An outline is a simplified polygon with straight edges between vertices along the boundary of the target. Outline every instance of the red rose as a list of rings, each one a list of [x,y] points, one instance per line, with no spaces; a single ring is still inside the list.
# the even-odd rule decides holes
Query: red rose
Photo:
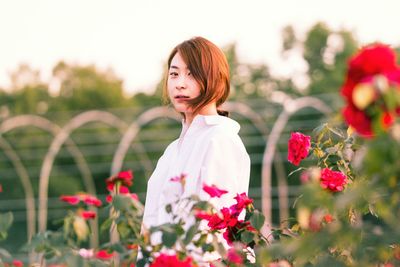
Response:
[[[132,185],[133,174],[131,170],[127,170],[129,171],[122,171],[117,174],[112,176],[107,179],[106,180],[107,187],[108,189],[112,186],[117,182],[119,182],[123,185],[128,186],[128,187]]]
[[[212,230],[220,230],[226,228],[226,221],[217,214],[213,214],[208,220],[208,225],[211,229]]]
[[[361,135],[365,137],[372,137],[373,135],[371,123],[371,118],[370,118],[362,111],[358,109],[354,106],[352,104],[348,104],[343,110],[342,113],[345,120],[347,124],[351,126]]]
[[[179,260],[177,256],[178,255],[169,255],[161,253],[158,257],[157,257],[153,263],[151,263],[150,267],[193,267],[196,265],[192,264],[192,259],[189,257],[183,260]]]
[[[242,210],[253,203],[253,199],[249,198],[248,198],[246,193],[240,193],[242,194],[237,194],[234,198],[238,202],[230,207],[231,212],[237,216],[242,212]]]
[[[388,107],[384,106],[377,106],[382,112],[368,112],[369,105],[377,105],[378,101],[387,90],[400,90],[400,69],[396,62],[396,52],[388,46],[380,43],[376,43],[364,47],[349,60],[346,80],[341,89],[341,93],[345,97],[347,104],[343,111],[343,116],[346,122],[356,130],[362,137],[373,137],[374,133],[371,125],[381,125],[382,129],[385,130],[394,122],[393,114],[389,113]],[[384,114],[382,116],[376,114]]]
[[[102,204],[101,200],[100,200],[94,196],[84,193],[79,193],[76,195],[62,195],[60,196],[60,200],[61,200],[68,203],[72,205],[76,205],[81,201],[88,205],[93,205],[98,207],[102,205]]]
[[[330,214],[326,214],[325,216],[324,214],[324,218],[323,216],[324,221],[328,224],[332,222],[334,221],[332,220],[334,220],[332,215]]]
[[[102,201],[97,198],[93,196],[86,194],[84,195],[82,195],[82,199],[85,204],[89,205],[93,205],[99,207],[102,205]]]
[[[222,196],[223,194],[228,193],[228,191],[224,190],[218,188],[214,185],[209,186],[205,184],[203,184],[203,190],[207,193],[212,197],[218,197],[218,198]]]
[[[230,248],[227,253],[227,260],[232,263],[237,264],[243,264],[243,258],[239,253],[234,250],[236,249]]]
[[[107,250],[99,250],[96,254],[96,258],[102,260],[109,260],[114,256],[114,252],[109,253]]]
[[[96,212],[92,211],[82,211],[81,213],[80,211],[80,216],[86,220],[93,219],[96,217]]]
[[[370,45],[364,47],[355,55],[351,58],[348,63],[349,67],[348,72],[348,78],[356,82],[358,82],[365,77],[374,75],[380,73],[382,74],[391,72],[397,69],[396,62],[396,55],[394,51],[389,46],[379,43],[374,44]]]
[[[201,220],[205,220],[209,221],[213,216],[213,215],[207,212],[200,210],[195,210],[195,214],[194,212],[195,217]]]
[[[384,112],[381,119],[381,124],[383,129],[386,130],[393,124],[395,120],[394,116],[390,113],[388,112]]]
[[[342,191],[347,182],[347,178],[346,175],[339,171],[333,171],[328,168],[324,168],[321,172],[321,186],[334,192]]]
[[[12,266],[19,267],[23,267],[24,265],[22,261],[14,259],[12,263],[14,265]]]
[[[61,200],[68,203],[72,205],[77,205],[80,201],[80,197],[75,195],[61,195],[60,197],[60,201]]]
[[[307,157],[311,146],[311,137],[298,132],[293,132],[288,142],[288,161],[297,166],[298,166],[301,161],[302,160]]]

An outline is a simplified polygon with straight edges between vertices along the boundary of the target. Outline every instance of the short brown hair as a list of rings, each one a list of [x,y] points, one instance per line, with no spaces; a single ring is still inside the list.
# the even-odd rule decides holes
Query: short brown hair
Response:
[[[168,79],[168,73],[173,57],[178,53],[180,54],[194,78],[200,84],[200,95],[189,102],[194,114],[195,114],[202,108],[208,104],[215,101],[217,108],[226,101],[230,91],[230,83],[229,66],[226,58],[223,52],[214,44],[208,40],[202,37],[195,37],[179,44],[172,50],[168,59],[167,71],[164,80],[163,92],[164,100],[169,100],[167,87]],[[218,109],[218,113],[225,116],[229,113]]]

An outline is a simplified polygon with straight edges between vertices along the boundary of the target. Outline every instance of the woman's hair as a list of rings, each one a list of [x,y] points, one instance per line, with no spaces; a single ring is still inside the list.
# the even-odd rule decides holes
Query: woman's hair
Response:
[[[229,66],[226,58],[223,52],[214,44],[208,40],[202,37],[195,37],[179,44],[172,50],[168,59],[167,71],[164,80],[163,96],[164,100],[169,101],[167,88],[168,78],[168,73],[173,57],[178,53],[180,54],[194,78],[200,85],[200,95],[188,102],[195,114],[205,106],[215,100],[218,112],[221,115],[227,116],[229,112],[223,111],[218,109],[219,106],[226,101],[230,91],[230,83]]]

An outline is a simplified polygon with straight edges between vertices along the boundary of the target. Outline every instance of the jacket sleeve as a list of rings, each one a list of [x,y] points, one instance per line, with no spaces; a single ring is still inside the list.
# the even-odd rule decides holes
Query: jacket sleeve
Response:
[[[214,136],[210,141],[201,169],[200,175],[201,187],[203,184],[214,185],[221,189],[227,190],[229,192],[218,198],[215,197],[210,199],[209,195],[201,189],[199,194],[201,199],[209,200],[217,209],[221,209],[223,207],[228,207],[235,203],[234,197],[239,193],[248,192],[250,173],[250,158],[239,136],[237,135],[221,135],[223,134]]]

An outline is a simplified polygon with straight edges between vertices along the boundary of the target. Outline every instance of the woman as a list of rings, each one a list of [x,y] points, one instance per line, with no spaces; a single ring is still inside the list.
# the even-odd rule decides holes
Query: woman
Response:
[[[202,189],[204,184],[213,185],[230,192],[217,199],[212,199],[214,205],[218,208],[229,206],[235,202],[233,198],[238,193],[248,192],[250,172],[250,160],[245,148],[238,134],[240,127],[237,122],[227,117],[228,113],[219,108],[227,98],[230,90],[229,67],[226,58],[221,50],[213,43],[202,37],[195,37],[176,46],[172,51],[168,59],[168,68],[165,79],[164,90],[164,95],[172,104],[176,111],[182,113],[182,131],[178,139],[174,141],[168,146],[160,159],[154,172],[148,182],[143,223],[146,228],[172,222],[172,216],[165,211],[166,205],[174,203],[178,200],[195,194],[204,199],[210,198]],[[152,236],[152,242],[159,243],[160,237]],[[180,179],[186,180],[179,184]],[[188,214],[179,214],[183,217]]]

